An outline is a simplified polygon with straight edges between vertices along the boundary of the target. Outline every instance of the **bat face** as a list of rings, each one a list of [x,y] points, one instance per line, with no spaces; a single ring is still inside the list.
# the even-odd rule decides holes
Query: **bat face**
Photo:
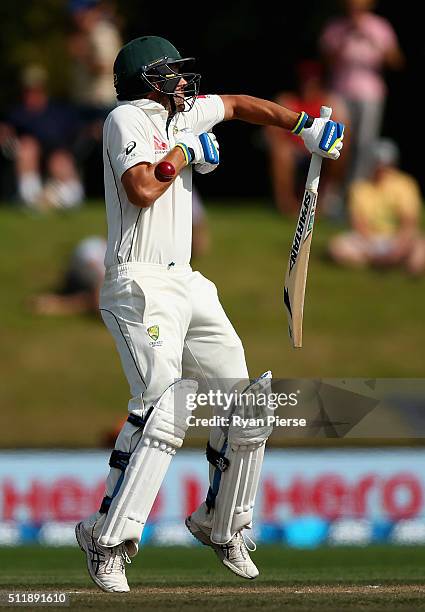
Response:
[[[313,229],[317,195],[311,191],[306,190],[304,196],[299,217],[290,253],[289,266],[289,275],[292,271],[297,262],[300,251],[304,242]]]
[[[308,266],[312,235],[314,224],[317,196],[316,192],[305,190],[297,225],[294,236],[289,256],[288,266],[285,279],[284,294],[284,303],[287,309],[289,333],[294,347],[299,349],[302,345],[302,327],[304,300]]]
[[[308,266],[311,243],[315,217],[316,205],[322,160],[317,154],[313,154],[311,159],[304,193],[297,225],[289,257],[288,267],[286,273],[283,298],[288,317],[289,332],[294,348],[300,348],[302,344],[302,328],[304,301]],[[333,110],[322,105],[320,113],[321,118],[330,118]]]

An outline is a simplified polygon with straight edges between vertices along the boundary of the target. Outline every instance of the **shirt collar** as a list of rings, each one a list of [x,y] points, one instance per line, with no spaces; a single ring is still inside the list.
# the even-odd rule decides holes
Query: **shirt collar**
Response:
[[[139,108],[145,111],[153,113],[158,113],[164,115],[168,118],[168,112],[162,105],[157,102],[144,98],[142,99],[117,101],[117,106],[130,104]]]

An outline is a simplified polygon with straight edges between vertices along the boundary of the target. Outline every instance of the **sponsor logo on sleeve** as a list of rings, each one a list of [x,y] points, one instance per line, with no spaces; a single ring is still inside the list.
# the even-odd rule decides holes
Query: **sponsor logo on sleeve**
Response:
[[[154,150],[156,154],[161,153],[159,154],[163,154],[169,150],[169,145],[165,142],[163,141],[155,135],[154,136]]]
[[[132,141],[128,143],[125,150],[127,155],[128,155],[134,150],[136,146],[136,142],[134,141]]]

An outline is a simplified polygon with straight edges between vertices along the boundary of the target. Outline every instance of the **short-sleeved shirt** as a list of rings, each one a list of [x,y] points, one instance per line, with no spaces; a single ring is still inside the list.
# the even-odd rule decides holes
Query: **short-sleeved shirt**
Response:
[[[414,178],[396,169],[389,169],[382,180],[378,183],[367,180],[357,181],[352,184],[349,196],[349,206],[351,214],[363,221],[371,233],[378,235],[389,237],[393,235],[399,228],[401,217],[419,218],[421,206],[421,196],[418,184]]]
[[[105,193],[108,228],[108,245],[105,260],[106,267],[128,262],[139,262],[161,264],[189,264],[191,255],[192,223],[192,171],[190,166],[183,169],[165,192],[148,208],[137,207],[128,200],[121,181],[122,175],[131,167],[142,162],[157,163],[175,146],[177,133],[184,128],[190,128],[197,134],[208,131],[224,119],[224,104],[219,96],[199,96],[190,112],[176,113],[167,128],[168,113],[162,105],[147,99],[122,102],[109,114],[104,124],[103,141]]]
[[[372,13],[367,13],[362,16],[359,26],[355,27],[348,18],[341,18],[333,20],[326,26],[321,38],[320,43],[322,50],[333,58],[332,86],[335,91],[347,98],[355,100],[382,100],[386,91],[385,84],[381,72],[386,53],[397,45],[397,37],[394,30],[388,20]]]

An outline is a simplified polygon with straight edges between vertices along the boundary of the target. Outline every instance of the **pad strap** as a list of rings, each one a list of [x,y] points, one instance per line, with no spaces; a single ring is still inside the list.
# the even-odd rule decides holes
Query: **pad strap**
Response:
[[[140,416],[136,414],[132,413],[130,413],[127,419],[128,422],[136,427],[141,428],[143,428],[146,424],[151,414],[154,407],[155,406],[151,406],[144,416]]]
[[[216,451],[208,442],[207,447],[207,460],[216,467],[211,485],[208,490],[207,496],[205,501],[208,511],[211,511],[215,506],[215,501],[219,491],[222,474],[228,468],[230,464],[229,460],[225,456],[228,444],[226,438],[220,451]],[[220,465],[225,467],[221,470],[220,467],[211,461],[209,457],[209,448],[211,449],[210,454],[211,458],[215,457]]]
[[[229,459],[225,457],[223,452],[218,451],[211,446],[208,441],[206,449],[206,457],[210,464],[221,472],[223,472],[228,468],[230,464]]]
[[[114,490],[111,496],[105,496],[98,511],[103,514],[107,514],[113,499],[120,487],[123,480],[123,476],[131,457],[131,452],[121,451],[123,450],[114,449],[111,454],[108,466],[121,470],[122,474],[115,484]],[[152,406],[143,417],[133,413],[129,413],[127,420],[130,424],[142,430],[142,432],[153,410],[154,406]]]
[[[123,451],[116,449],[114,449],[111,454],[109,462],[109,466],[116,468],[122,471],[124,471],[128,465],[131,453]]]
[[[102,514],[106,514],[108,511],[112,501],[112,497],[106,496],[105,496],[102,501],[99,511]]]
[[[132,416],[130,426],[127,422],[124,427],[132,429],[135,423],[137,428],[146,422],[141,435],[131,453],[127,469],[121,472],[112,493],[110,486],[106,491],[112,499],[109,509],[104,520],[97,543],[103,546],[114,546],[128,540],[138,543],[161,484],[173,456],[182,445],[188,425],[187,420],[187,394],[196,393],[198,385],[195,381],[182,379],[168,386],[156,403],[149,419],[141,420]],[[126,447],[130,451],[131,443]],[[124,458],[120,455],[120,464]]]

